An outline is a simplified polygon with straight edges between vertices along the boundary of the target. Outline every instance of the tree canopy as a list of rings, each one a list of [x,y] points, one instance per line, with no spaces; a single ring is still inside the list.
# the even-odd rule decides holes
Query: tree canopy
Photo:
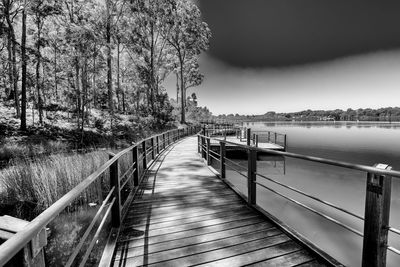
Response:
[[[130,114],[134,116],[151,116],[160,124],[172,119],[172,106],[163,86],[163,81],[172,73],[178,77],[181,90],[180,121],[185,123],[185,112],[188,108],[186,94],[187,88],[202,84],[203,76],[199,70],[199,55],[208,48],[211,33],[206,23],[202,21],[199,9],[192,1],[180,0],[8,0],[0,0],[0,95],[4,101],[12,101],[17,114],[21,119],[21,129],[26,129],[26,119],[27,109],[31,109],[33,116],[38,116],[37,123],[43,124],[47,111],[54,108],[68,111],[76,121],[78,128],[83,130],[93,109],[101,109],[108,112],[108,119],[112,122],[115,113]]]

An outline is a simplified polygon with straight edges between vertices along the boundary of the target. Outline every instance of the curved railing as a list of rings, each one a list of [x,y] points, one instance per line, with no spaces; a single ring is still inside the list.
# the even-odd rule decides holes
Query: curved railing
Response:
[[[41,242],[43,247],[47,241],[42,242],[38,241],[45,235],[47,225],[51,222],[66,208],[73,202],[77,200],[82,193],[92,184],[97,181],[107,173],[110,181],[110,189],[79,242],[65,264],[65,266],[71,266],[76,264],[78,254],[83,255],[80,259],[79,267],[85,265],[96,242],[100,233],[111,215],[111,223],[112,227],[119,227],[128,205],[144,176],[148,163],[156,158],[158,154],[164,150],[170,145],[181,138],[185,136],[197,133],[200,127],[189,127],[187,128],[171,130],[145,139],[138,142],[132,146],[114,155],[110,153],[110,159],[97,170],[30,222],[25,227],[3,243],[0,247],[0,267],[9,262],[19,251],[29,249],[27,255],[31,257],[30,259],[23,259],[29,263],[41,261],[34,258],[40,254],[41,247],[36,245]],[[83,253],[81,250],[89,235],[94,229],[95,224],[98,227],[87,247]],[[129,197],[122,197],[124,191],[129,183],[133,183],[132,193],[128,191]],[[126,167],[123,171],[119,166],[125,156],[129,160]]]
[[[363,247],[362,258],[363,266],[385,266],[386,262],[386,252],[388,250],[400,256],[400,250],[388,244],[388,233],[390,232],[400,236],[400,230],[389,225],[390,206],[391,194],[391,183],[392,177],[400,178],[400,172],[392,170],[390,166],[383,164],[375,164],[374,167],[317,157],[309,156],[293,153],[259,148],[259,147],[246,145],[198,134],[198,151],[206,161],[208,165],[211,165],[211,158],[219,162],[219,173],[220,177],[246,200],[252,206],[268,216],[274,217],[257,204],[257,193],[256,186],[263,188],[342,227],[363,238]],[[365,172],[367,175],[367,186],[364,217],[337,205],[271,178],[261,173],[257,172],[257,152],[262,152],[285,157],[298,159]],[[289,190],[327,206],[344,213],[364,222],[364,230],[361,232],[346,224],[316,209],[261,183],[256,178],[261,178]],[[229,182],[225,180],[226,176],[226,167],[234,171],[246,179],[248,192],[247,197],[240,192]],[[228,144],[242,150],[247,151],[248,159],[247,168],[226,157],[226,145]],[[211,140],[219,143],[220,148],[219,153],[211,150],[210,145]],[[314,245],[305,240],[293,230],[289,230],[290,233],[306,242],[310,247]],[[276,217],[272,220],[279,221]]]

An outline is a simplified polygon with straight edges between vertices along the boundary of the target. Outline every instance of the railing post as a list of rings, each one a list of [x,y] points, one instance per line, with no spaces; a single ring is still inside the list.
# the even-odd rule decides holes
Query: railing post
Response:
[[[157,154],[159,154],[161,149],[160,146],[160,139],[158,135],[157,135],[156,139],[157,143]]]
[[[132,150],[132,155],[133,159],[134,169],[133,176],[134,186],[138,186],[139,184],[139,172],[138,155],[138,151],[137,144]]]
[[[274,136],[274,143],[277,144],[277,134],[275,131]]]
[[[256,182],[255,184],[256,178],[257,157],[257,151],[249,148],[248,151],[248,176],[247,174],[248,180],[248,202],[251,206],[252,205],[256,204]]]
[[[224,142],[220,142],[220,171],[221,177],[222,179],[226,178],[226,172],[225,163],[226,149],[225,144]]]
[[[147,156],[146,145],[146,141],[144,141],[146,140],[142,141],[143,158],[143,169],[144,171],[147,167]]]
[[[207,146],[207,159],[206,157],[207,161],[207,165],[211,165],[210,149],[210,138],[208,138],[207,140],[206,138]]]
[[[201,137],[201,144],[202,158],[206,159],[206,152],[204,147],[205,145],[205,137]]]
[[[201,138],[198,134],[197,138],[198,136],[197,140],[198,139],[197,143],[198,147],[198,153],[201,153]]]
[[[285,133],[284,138],[284,151],[287,151],[287,136]]]
[[[391,194],[391,176],[379,175],[371,173],[367,173],[366,197],[364,223],[363,253],[362,254],[362,267],[372,266],[377,267],[386,267],[386,262],[387,247]],[[375,164],[374,167],[381,169],[391,170],[391,166],[383,164]]]
[[[255,135],[255,146],[258,147],[259,140],[259,136],[257,135]]]
[[[268,143],[270,143],[270,131],[268,131]]]
[[[247,141],[247,146],[250,146],[251,134],[251,128],[248,128],[247,131],[246,135]]]
[[[167,148],[166,147],[166,142],[165,133],[163,133],[163,149]]]
[[[156,153],[155,149],[154,138],[153,136],[150,140],[151,140],[152,154],[152,158],[154,161],[155,158],[155,153],[156,155],[155,151]]]
[[[121,215],[120,208],[121,204],[120,197],[120,190],[119,171],[118,160],[116,160],[110,167],[109,172],[110,170],[110,188],[114,187],[115,188],[113,194],[115,198],[115,201],[112,208],[111,209],[111,223],[113,227],[119,227],[121,223]],[[109,159],[112,159],[114,155],[109,155]]]

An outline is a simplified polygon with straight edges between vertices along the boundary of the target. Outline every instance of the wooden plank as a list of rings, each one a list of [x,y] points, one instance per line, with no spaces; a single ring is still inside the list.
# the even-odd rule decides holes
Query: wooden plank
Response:
[[[238,221],[221,224],[192,230],[175,233],[150,237],[146,237],[144,231],[139,231],[136,233],[133,232],[131,236],[120,236],[120,242],[126,241],[130,241],[136,246],[142,246],[146,241],[146,244],[152,244],[162,242],[166,240],[173,240],[180,239],[192,236],[197,236],[210,233],[214,233],[228,229],[232,229],[243,226],[252,225],[265,221],[259,218],[251,218],[246,220],[238,220]],[[146,240],[142,239],[146,238]]]
[[[196,222],[199,223],[210,220],[218,219],[221,220],[226,220],[230,217],[238,217],[242,215],[246,215],[251,213],[251,211],[239,209],[237,210],[214,214],[204,216],[200,216],[181,219],[176,220],[172,220],[161,222],[157,222],[151,221],[149,224],[145,219],[139,220],[127,221],[124,225],[131,227],[138,227],[138,228],[146,226],[150,229],[157,229],[175,226],[183,225]]]
[[[314,258],[305,250],[301,250],[292,253],[286,254],[269,260],[249,265],[252,266],[262,267],[265,266],[296,266],[300,264],[308,262]]]
[[[296,266],[299,267],[324,267],[328,266],[316,260],[312,260],[312,261],[298,265]]]
[[[210,210],[198,213],[194,213],[180,214],[173,216],[151,217],[151,222],[155,224],[158,223],[174,221],[178,221],[193,220],[200,219],[205,216],[216,216],[227,213],[226,208],[226,207],[223,208]],[[142,216],[134,217],[126,220],[127,225],[128,224],[132,223],[133,224],[148,224],[148,217],[144,215]],[[229,209],[230,212],[234,212],[240,210],[246,210],[248,209],[244,209],[240,206],[237,207]]]
[[[184,201],[191,200],[195,201],[196,200],[200,201],[205,199],[209,199],[210,197],[207,192],[204,192],[204,194],[201,194],[192,196],[185,194],[186,195],[167,196],[143,198],[134,200],[134,204],[136,205],[148,203],[166,202],[173,201]],[[238,196],[233,193],[234,192],[227,192],[223,191],[219,196],[219,197],[224,198],[228,198],[232,197],[234,198]]]
[[[196,200],[178,201],[169,201],[150,203],[141,203],[140,205],[136,205],[136,203],[134,203],[130,206],[134,209],[140,209],[138,210],[146,209],[151,207],[153,209],[162,209],[171,208],[171,209],[183,207],[194,206],[192,207],[199,206],[210,206],[225,203],[225,204],[234,203],[242,203],[242,201],[237,198],[231,197],[227,198],[212,198],[204,199],[201,201]]]
[[[201,253],[196,254],[185,257],[178,258],[171,260],[163,261],[148,265],[155,266],[183,266],[198,265],[202,264],[207,263],[207,266],[211,265],[218,266],[228,266],[230,265],[213,264],[220,260],[240,254],[243,254],[257,250],[261,247],[265,247],[267,251],[267,249],[276,245],[283,243],[284,247],[283,249],[271,248],[275,255],[287,250],[287,245],[284,245],[291,239],[283,234],[275,236],[232,246],[227,246],[221,249],[217,249],[212,251]],[[128,266],[134,265],[135,258],[127,258],[126,262]],[[148,257],[143,259],[144,265],[147,265]],[[265,255],[267,252],[264,252]]]
[[[18,232],[24,229],[24,228],[29,222],[24,220],[7,215],[2,215],[4,216],[0,216],[0,229],[3,230],[14,233]]]
[[[227,208],[234,207],[243,206],[243,204],[232,203],[228,206],[224,203],[220,204],[219,204],[208,207],[203,207],[199,206],[195,207],[191,207],[190,209],[179,209],[181,210],[175,209],[169,209],[153,210],[149,209],[140,211],[136,210],[130,210],[127,215],[128,217],[126,218],[133,218],[142,216],[144,215],[142,214],[151,216],[152,218],[156,216],[161,217],[170,216],[168,215],[175,216],[181,214],[183,215],[200,213],[201,212],[212,209],[217,208],[225,208],[225,211]]]
[[[198,236],[194,237],[196,238],[189,237],[177,240],[166,241],[158,244],[154,244],[148,247],[148,253],[153,253],[166,250],[193,245],[197,244],[230,237],[240,235],[244,233],[250,233],[268,230],[275,228],[269,223],[265,222],[261,222],[261,223],[225,230],[219,232],[215,232]],[[131,246],[133,244],[127,242],[122,245],[124,246],[119,246],[117,251],[131,249],[138,252],[134,256],[140,255],[139,252],[142,247],[140,245],[139,247]]]
[[[187,231],[197,229],[201,229],[207,227],[224,224],[232,222],[251,219],[258,218],[258,215],[253,213],[248,213],[241,216],[233,216],[221,219],[222,218],[213,219],[205,221],[198,222],[194,222],[180,225],[176,225],[168,227],[155,229],[151,229],[150,226],[146,225],[141,227],[134,226],[125,226],[121,233],[123,235],[128,235],[132,232],[142,231],[146,231],[146,237],[161,235],[169,234],[177,232]]]
[[[300,250],[301,248],[298,244],[293,241],[290,241],[289,237],[285,236],[287,241],[288,242],[280,242],[282,243],[275,242],[271,243],[271,246],[266,245],[255,247],[252,251],[248,249],[240,252],[235,255],[229,256],[222,259],[207,263],[199,266],[204,266],[206,265],[210,267],[215,266],[226,266],[233,267],[247,265],[256,262],[277,257],[288,253]],[[272,264],[267,266],[291,266],[289,265],[276,265]]]
[[[204,198],[215,197],[221,195],[221,197],[228,196],[235,196],[235,195],[232,191],[228,191],[224,190],[224,191],[217,193],[213,194],[213,192],[206,192],[208,191],[200,192],[195,195],[190,195],[185,193],[175,194],[169,194],[153,196],[151,195],[147,195],[137,196],[134,201],[136,203],[146,202],[157,201],[165,201],[182,199],[191,198],[195,199],[199,198],[200,199]]]
[[[244,244],[244,243],[262,239],[269,237],[276,236],[282,234],[282,232],[275,228],[266,230],[257,232],[245,233],[240,235],[232,236],[226,238],[200,243],[202,242],[196,242],[195,244],[187,246],[183,246],[178,248],[171,248],[167,250],[156,252],[149,253],[146,247],[134,248],[128,250],[125,254],[125,258],[134,258],[134,265],[144,265],[143,259],[147,256],[147,263],[150,264],[168,260],[172,260],[176,258],[184,257],[196,254],[215,250],[235,245]],[[195,237],[190,239],[196,239]],[[118,257],[115,258],[118,260]]]

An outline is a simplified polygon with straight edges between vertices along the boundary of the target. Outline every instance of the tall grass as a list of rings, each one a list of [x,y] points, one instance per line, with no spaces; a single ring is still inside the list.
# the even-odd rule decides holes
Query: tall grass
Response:
[[[64,195],[108,160],[108,154],[104,151],[98,151],[85,154],[61,155],[63,154],[52,155],[46,158],[42,158],[32,161],[20,160],[15,160],[11,167],[0,170],[0,192],[3,203],[13,204],[24,203],[29,204],[35,208],[35,213],[38,214]],[[91,196],[97,194],[92,189],[85,192],[77,201],[89,202],[93,200]],[[106,176],[101,178],[109,180]]]

